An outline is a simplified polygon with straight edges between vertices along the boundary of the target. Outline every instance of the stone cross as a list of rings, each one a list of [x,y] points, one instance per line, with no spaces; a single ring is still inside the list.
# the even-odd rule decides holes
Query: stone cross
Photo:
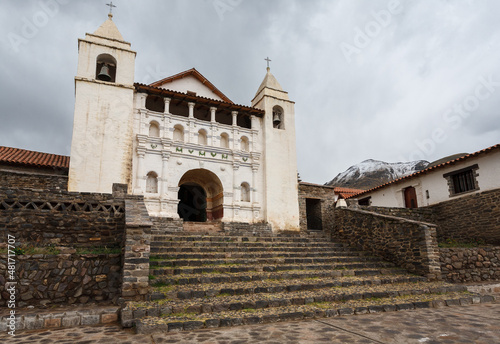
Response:
[[[117,6],[113,5],[112,1],[109,3],[105,5],[110,7],[110,11],[109,14],[112,15],[112,8]]]
[[[267,61],[267,68],[270,68],[269,63],[273,60],[269,59],[269,58],[268,56],[265,60]]]

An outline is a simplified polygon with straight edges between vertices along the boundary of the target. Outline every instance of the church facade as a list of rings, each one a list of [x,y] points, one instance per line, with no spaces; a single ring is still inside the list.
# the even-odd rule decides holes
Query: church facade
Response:
[[[269,69],[249,106],[235,104],[194,68],[163,79],[149,85],[134,83],[135,53],[131,48],[131,44],[125,41],[110,16],[96,31],[79,40],[78,70],[75,79],[75,111],[68,186],[69,191],[111,193],[113,183],[127,184],[130,194],[143,195],[149,215],[198,222],[269,223],[274,230],[299,230],[298,188],[295,137],[294,105]]]

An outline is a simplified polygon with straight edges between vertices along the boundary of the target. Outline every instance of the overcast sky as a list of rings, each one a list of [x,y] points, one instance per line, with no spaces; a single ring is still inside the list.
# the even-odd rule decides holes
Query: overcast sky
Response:
[[[299,172],[304,182],[325,183],[350,166],[369,158],[391,162],[421,159],[432,161],[455,153],[476,151],[500,142],[500,0],[414,0],[148,0],[134,1],[116,0],[113,19],[124,37],[137,53],[135,78],[137,82],[148,83],[195,67],[235,103],[249,105],[266,72],[266,57],[272,58],[271,71],[295,103],[298,163]],[[77,40],[94,31],[107,19],[106,0],[0,0],[0,145],[70,155],[74,100],[74,80],[77,64]]]

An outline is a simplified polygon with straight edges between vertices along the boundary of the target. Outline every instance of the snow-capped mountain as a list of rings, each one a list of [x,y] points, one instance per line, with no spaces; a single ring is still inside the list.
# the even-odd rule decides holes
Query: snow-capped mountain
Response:
[[[371,159],[368,159],[356,165],[352,166],[345,171],[339,174],[332,180],[325,185],[329,185],[363,189],[369,189],[385,183],[411,174],[426,168],[430,162],[423,160],[399,163],[388,163]]]

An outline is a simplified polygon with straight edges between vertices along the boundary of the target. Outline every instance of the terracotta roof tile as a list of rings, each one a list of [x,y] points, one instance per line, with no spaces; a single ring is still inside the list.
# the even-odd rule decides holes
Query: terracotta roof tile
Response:
[[[400,178],[386,183],[365,191],[349,196],[349,198],[357,197],[368,193],[382,188],[386,186],[410,179],[420,175],[426,174],[426,173],[449,166],[453,165],[459,162],[461,162],[474,157],[485,154],[500,148],[500,143],[495,145],[473,153],[442,163],[425,169],[414,173],[405,177]]]
[[[337,193],[353,194],[357,194],[365,191],[366,190],[358,189],[349,188],[339,187],[334,187],[334,191]]]
[[[38,167],[48,167],[65,169],[69,169],[69,163],[70,157],[59,155],[39,152],[15,148],[0,146],[0,163]]]

